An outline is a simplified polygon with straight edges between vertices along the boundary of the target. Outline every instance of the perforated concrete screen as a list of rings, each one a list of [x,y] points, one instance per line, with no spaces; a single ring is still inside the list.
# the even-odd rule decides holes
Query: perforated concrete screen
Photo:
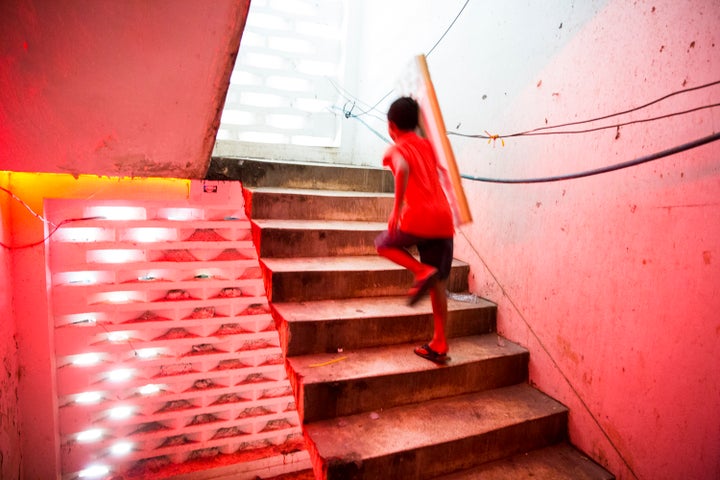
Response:
[[[109,478],[116,474],[141,475],[150,471],[220,456],[250,454],[248,458],[262,458],[265,466],[296,462],[305,454],[294,399],[286,377],[279,341],[265,296],[259,264],[242,204],[200,205],[189,202],[163,203],[51,200],[47,204],[50,219],[91,218],[62,224],[51,238],[48,259],[57,374],[57,396],[63,478]]]
[[[274,2],[252,1],[226,99],[216,140],[304,146],[338,147],[340,139],[340,115],[330,108],[339,100],[338,85],[342,83],[342,74],[344,67],[347,9],[346,0],[327,0],[315,1],[296,0]]]

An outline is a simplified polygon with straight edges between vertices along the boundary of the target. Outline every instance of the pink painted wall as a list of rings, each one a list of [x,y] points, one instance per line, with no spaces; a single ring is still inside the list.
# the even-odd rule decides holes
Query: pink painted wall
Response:
[[[531,382],[570,407],[570,440],[622,479],[720,479],[720,246],[720,141],[693,150],[622,171],[578,180],[531,185],[503,185],[464,181],[475,223],[459,229],[455,255],[471,263],[472,291],[499,303],[499,332],[530,348]],[[594,118],[635,107],[680,90],[720,81],[720,4],[715,0],[608,0],[521,2],[494,2],[411,0],[367,0],[358,5],[359,50],[350,91],[369,107],[392,89],[413,55],[427,52],[442,37],[427,61],[448,130],[469,134],[508,134],[556,124]],[[583,171],[640,157],[718,132],[720,125],[720,106],[676,117],[585,134],[505,138],[504,143],[450,136],[462,174],[495,178],[531,178]],[[576,126],[572,130],[652,117],[720,102],[720,84],[671,97],[643,110],[605,122]],[[379,166],[386,145],[360,123],[350,118],[344,128],[356,128],[356,152]],[[381,132],[384,125],[367,115],[363,119]],[[391,95],[378,107],[378,117],[395,97]],[[412,7],[412,22],[397,22]],[[451,29],[442,36],[462,9]]]
[[[20,452],[20,431],[18,397],[18,385],[19,379],[16,334],[16,325],[12,302],[11,259],[10,253],[7,249],[0,247],[0,312],[4,313],[0,321],[0,357],[3,361],[0,371],[0,478],[7,479],[19,478]],[[10,196],[4,192],[0,192],[0,241],[8,245],[11,241],[10,226]],[[8,175],[0,172],[0,188],[9,189]]]
[[[0,3],[0,56],[4,65],[0,72],[0,170],[58,173],[203,178],[209,162],[221,111],[249,5],[249,0],[218,0],[207,2],[191,0],[121,1],[110,0],[59,2],[48,0],[19,0]]]
[[[531,185],[502,185],[465,181],[475,223],[461,229],[457,253],[472,264],[472,290],[499,303],[499,332],[527,346],[531,352],[531,383],[570,407],[570,437],[573,443],[606,466],[621,479],[720,479],[720,312],[720,141],[700,148],[629,169],[579,180]],[[483,129],[468,118],[468,130],[504,133],[590,118],[644,104],[675,91],[720,80],[720,6],[714,1],[613,2],[608,3],[539,66]],[[492,178],[532,178],[582,171],[643,156],[717,132],[720,125],[720,108],[662,120],[580,135],[515,138],[489,145],[484,141],[456,141],[463,173]],[[621,117],[620,121],[641,119],[720,102],[720,85],[674,97],[643,111]]]

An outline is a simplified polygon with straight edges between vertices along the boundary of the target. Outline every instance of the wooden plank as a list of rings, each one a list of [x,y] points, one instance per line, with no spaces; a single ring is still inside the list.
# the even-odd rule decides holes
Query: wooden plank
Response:
[[[440,163],[447,171],[450,184],[446,191],[455,218],[455,222],[459,225],[472,222],[472,218],[462,184],[461,179],[452,148],[448,138],[446,129],[437,98],[430,76],[425,55],[418,55],[415,59],[414,67],[418,71],[410,73],[409,82],[405,87],[410,89],[410,95],[419,103],[421,114],[421,125],[422,133],[430,140]]]

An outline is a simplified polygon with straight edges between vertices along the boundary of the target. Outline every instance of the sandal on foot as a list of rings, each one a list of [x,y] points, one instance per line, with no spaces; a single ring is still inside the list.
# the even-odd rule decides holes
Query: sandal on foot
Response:
[[[424,279],[416,282],[411,288],[408,293],[409,296],[408,303],[409,306],[414,306],[421,298],[427,294],[429,290],[435,283],[437,279],[437,271]]]
[[[423,358],[438,364],[445,364],[448,360],[447,353],[440,353],[433,350],[427,343],[423,345],[415,348],[414,351],[415,354]]]

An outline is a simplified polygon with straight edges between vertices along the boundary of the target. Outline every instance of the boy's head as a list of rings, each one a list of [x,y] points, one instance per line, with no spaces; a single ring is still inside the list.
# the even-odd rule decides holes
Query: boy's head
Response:
[[[394,124],[397,129],[401,131],[411,131],[417,128],[419,119],[419,107],[416,101],[410,97],[401,97],[394,101],[388,110],[387,117],[390,124]]]

